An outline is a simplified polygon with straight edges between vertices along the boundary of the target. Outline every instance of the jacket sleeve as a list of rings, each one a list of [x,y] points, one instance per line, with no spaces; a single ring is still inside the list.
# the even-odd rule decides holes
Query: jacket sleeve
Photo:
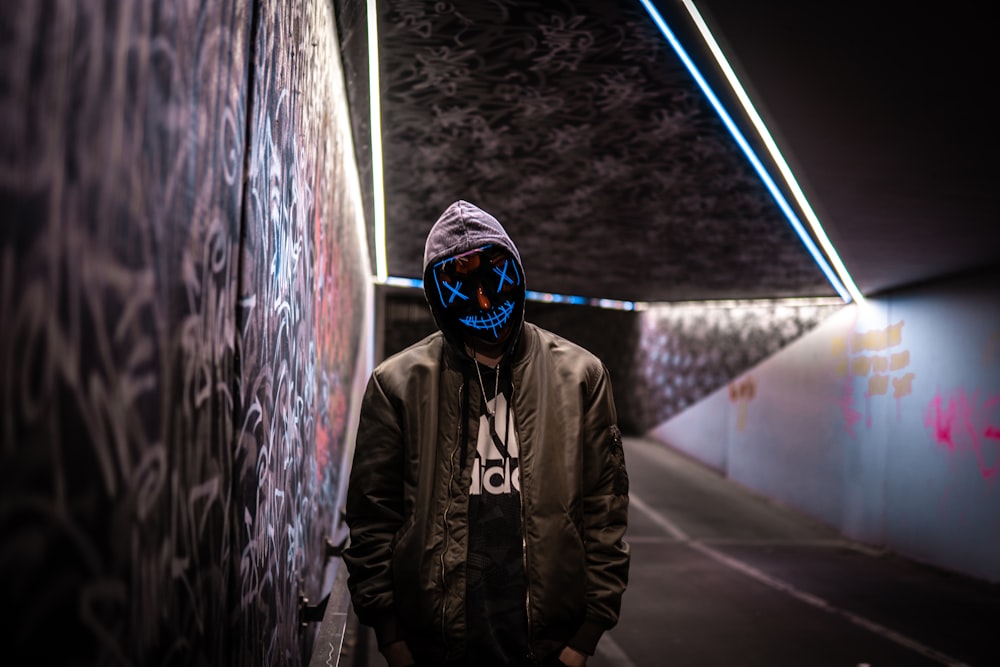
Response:
[[[374,628],[380,648],[399,638],[393,601],[391,562],[396,535],[403,521],[402,437],[399,416],[375,371],[369,380],[362,404],[354,455],[347,494],[345,518],[350,531],[350,542],[344,553],[344,560],[349,572],[348,584],[355,612],[360,622]]]
[[[585,622],[568,644],[576,649],[592,655],[602,634],[617,623],[622,597],[627,584],[630,555],[629,545],[624,541],[628,511],[628,478],[610,379],[606,368],[601,364],[599,375],[594,385],[584,412],[584,489],[583,512],[584,535],[587,563],[587,608]]]

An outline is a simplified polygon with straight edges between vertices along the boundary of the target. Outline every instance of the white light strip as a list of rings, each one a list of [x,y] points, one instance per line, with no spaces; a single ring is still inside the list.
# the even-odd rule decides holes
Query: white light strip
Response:
[[[673,33],[655,7],[647,0],[640,1],[696,81],[772,195],[774,199],[830,283],[845,302],[853,298],[860,301],[864,299],[846,273],[847,279],[854,291],[849,290],[830,266],[805,229],[781,192],[747,141]]]
[[[384,282],[388,276],[386,254],[385,213],[381,129],[379,57],[376,0],[367,0],[367,18],[368,40],[371,152],[372,161],[374,233],[376,272],[376,282]]]
[[[772,159],[776,163],[783,178],[800,208],[803,212],[813,232],[832,263],[838,275],[855,301],[861,303],[864,299],[826,234],[816,214],[767,128],[700,13],[691,0],[682,0],[685,7],[692,18],[718,64],[765,145]]]

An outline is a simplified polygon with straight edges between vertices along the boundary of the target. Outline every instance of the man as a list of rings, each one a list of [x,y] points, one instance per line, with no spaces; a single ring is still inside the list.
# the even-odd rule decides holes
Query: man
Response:
[[[372,374],[364,397],[345,513],[351,536],[345,555],[354,609],[360,621],[374,628],[380,648],[390,667],[409,665],[584,665],[604,631],[616,623],[627,578],[630,551],[623,539],[627,521],[628,481],[610,382],[605,366],[585,349],[524,321],[525,280],[518,250],[495,217],[465,201],[455,202],[442,214],[427,236],[424,257],[424,290],[439,331],[380,364]]]

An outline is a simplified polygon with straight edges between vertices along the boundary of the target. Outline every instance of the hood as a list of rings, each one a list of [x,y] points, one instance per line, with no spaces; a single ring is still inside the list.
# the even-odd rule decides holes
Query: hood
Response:
[[[441,260],[490,244],[501,246],[512,255],[523,277],[524,273],[519,253],[514,243],[496,218],[473,204],[463,200],[459,200],[450,205],[441,215],[430,230],[425,243],[423,273],[425,297],[430,307],[437,325],[452,346],[464,354],[465,347],[461,333],[447,324],[447,320],[441,316],[440,309],[430,290],[432,282],[431,267]],[[514,315],[516,319],[515,332],[507,344],[508,350],[515,343],[523,324],[524,310],[523,299]]]

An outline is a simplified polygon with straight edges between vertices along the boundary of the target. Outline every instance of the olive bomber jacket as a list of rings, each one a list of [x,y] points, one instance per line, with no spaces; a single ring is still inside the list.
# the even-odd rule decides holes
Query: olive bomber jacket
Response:
[[[380,647],[402,638],[446,659],[463,655],[466,625],[464,601],[470,465],[462,466],[460,434],[463,392],[480,392],[470,360],[435,333],[379,365],[370,378],[363,403],[346,505],[351,541],[344,554],[353,604],[359,620],[375,629]],[[544,656],[566,644],[592,655],[601,634],[617,622],[622,594],[626,588],[630,551],[623,538],[627,524],[628,480],[609,376],[603,364],[586,350],[544,329],[525,322],[512,358],[513,408],[517,423],[520,458],[522,526],[530,640],[536,655]],[[467,442],[476,442],[479,420],[474,410],[467,422]]]

